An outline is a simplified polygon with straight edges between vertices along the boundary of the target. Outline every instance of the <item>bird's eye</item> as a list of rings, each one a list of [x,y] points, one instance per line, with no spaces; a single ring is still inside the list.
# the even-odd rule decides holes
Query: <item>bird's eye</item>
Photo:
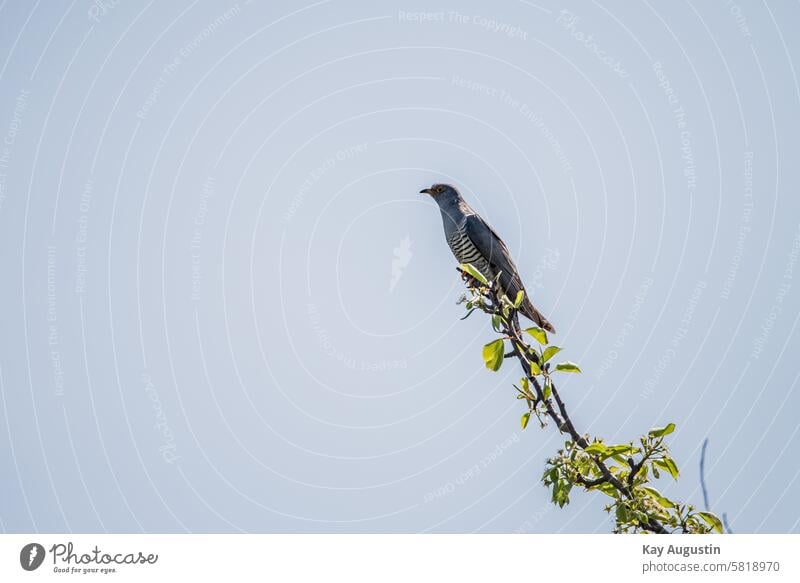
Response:
[[[443,192],[443,190],[444,190],[442,186],[437,186],[435,189],[436,192],[439,193]]]

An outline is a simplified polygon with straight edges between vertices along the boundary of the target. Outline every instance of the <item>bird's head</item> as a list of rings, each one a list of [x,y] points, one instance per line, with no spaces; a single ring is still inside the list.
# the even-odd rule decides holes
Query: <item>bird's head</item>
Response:
[[[460,198],[460,194],[456,188],[447,184],[434,184],[429,188],[421,189],[420,193],[429,194],[439,205],[450,202],[457,202]]]

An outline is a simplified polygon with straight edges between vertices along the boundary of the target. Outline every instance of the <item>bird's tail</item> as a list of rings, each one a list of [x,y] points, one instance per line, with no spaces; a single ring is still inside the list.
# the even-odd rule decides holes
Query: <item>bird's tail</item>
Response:
[[[527,297],[526,297],[521,306],[519,311],[530,320],[543,329],[552,333],[556,333],[554,326],[536,309]]]

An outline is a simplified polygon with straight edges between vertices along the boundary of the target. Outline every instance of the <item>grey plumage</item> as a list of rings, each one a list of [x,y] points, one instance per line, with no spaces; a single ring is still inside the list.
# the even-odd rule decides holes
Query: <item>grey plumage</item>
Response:
[[[498,235],[463,199],[460,194],[454,187],[444,184],[435,184],[430,188],[419,191],[428,194],[437,202],[441,212],[446,240],[459,263],[470,263],[487,279],[492,280],[500,274],[498,281],[499,291],[513,301],[519,291],[525,292],[524,299],[518,311],[542,328],[555,333],[554,327],[533,305],[522,283],[520,276],[507,247]]]

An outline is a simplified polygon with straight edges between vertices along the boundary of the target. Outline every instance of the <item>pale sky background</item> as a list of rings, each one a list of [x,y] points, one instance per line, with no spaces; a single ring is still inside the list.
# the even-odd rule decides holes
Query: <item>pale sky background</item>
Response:
[[[584,371],[561,388],[578,429],[621,442],[673,420],[678,426],[669,443],[683,473],[679,482],[657,484],[668,495],[702,506],[698,467],[702,442],[708,436],[707,478],[712,510],[726,513],[735,532],[800,532],[798,336],[800,252],[798,36],[798,3],[671,2],[401,2],[395,6],[353,1],[287,2],[7,2],[0,3],[0,455],[0,529],[9,532],[609,532],[602,494],[575,493],[570,507],[558,510],[539,481],[545,460],[563,441],[552,428],[520,430],[513,365],[492,374],[482,366],[481,345],[493,338],[487,318],[461,320],[460,285],[435,204],[417,191],[439,180],[453,183],[508,242],[534,301],[560,331],[554,340]]]

